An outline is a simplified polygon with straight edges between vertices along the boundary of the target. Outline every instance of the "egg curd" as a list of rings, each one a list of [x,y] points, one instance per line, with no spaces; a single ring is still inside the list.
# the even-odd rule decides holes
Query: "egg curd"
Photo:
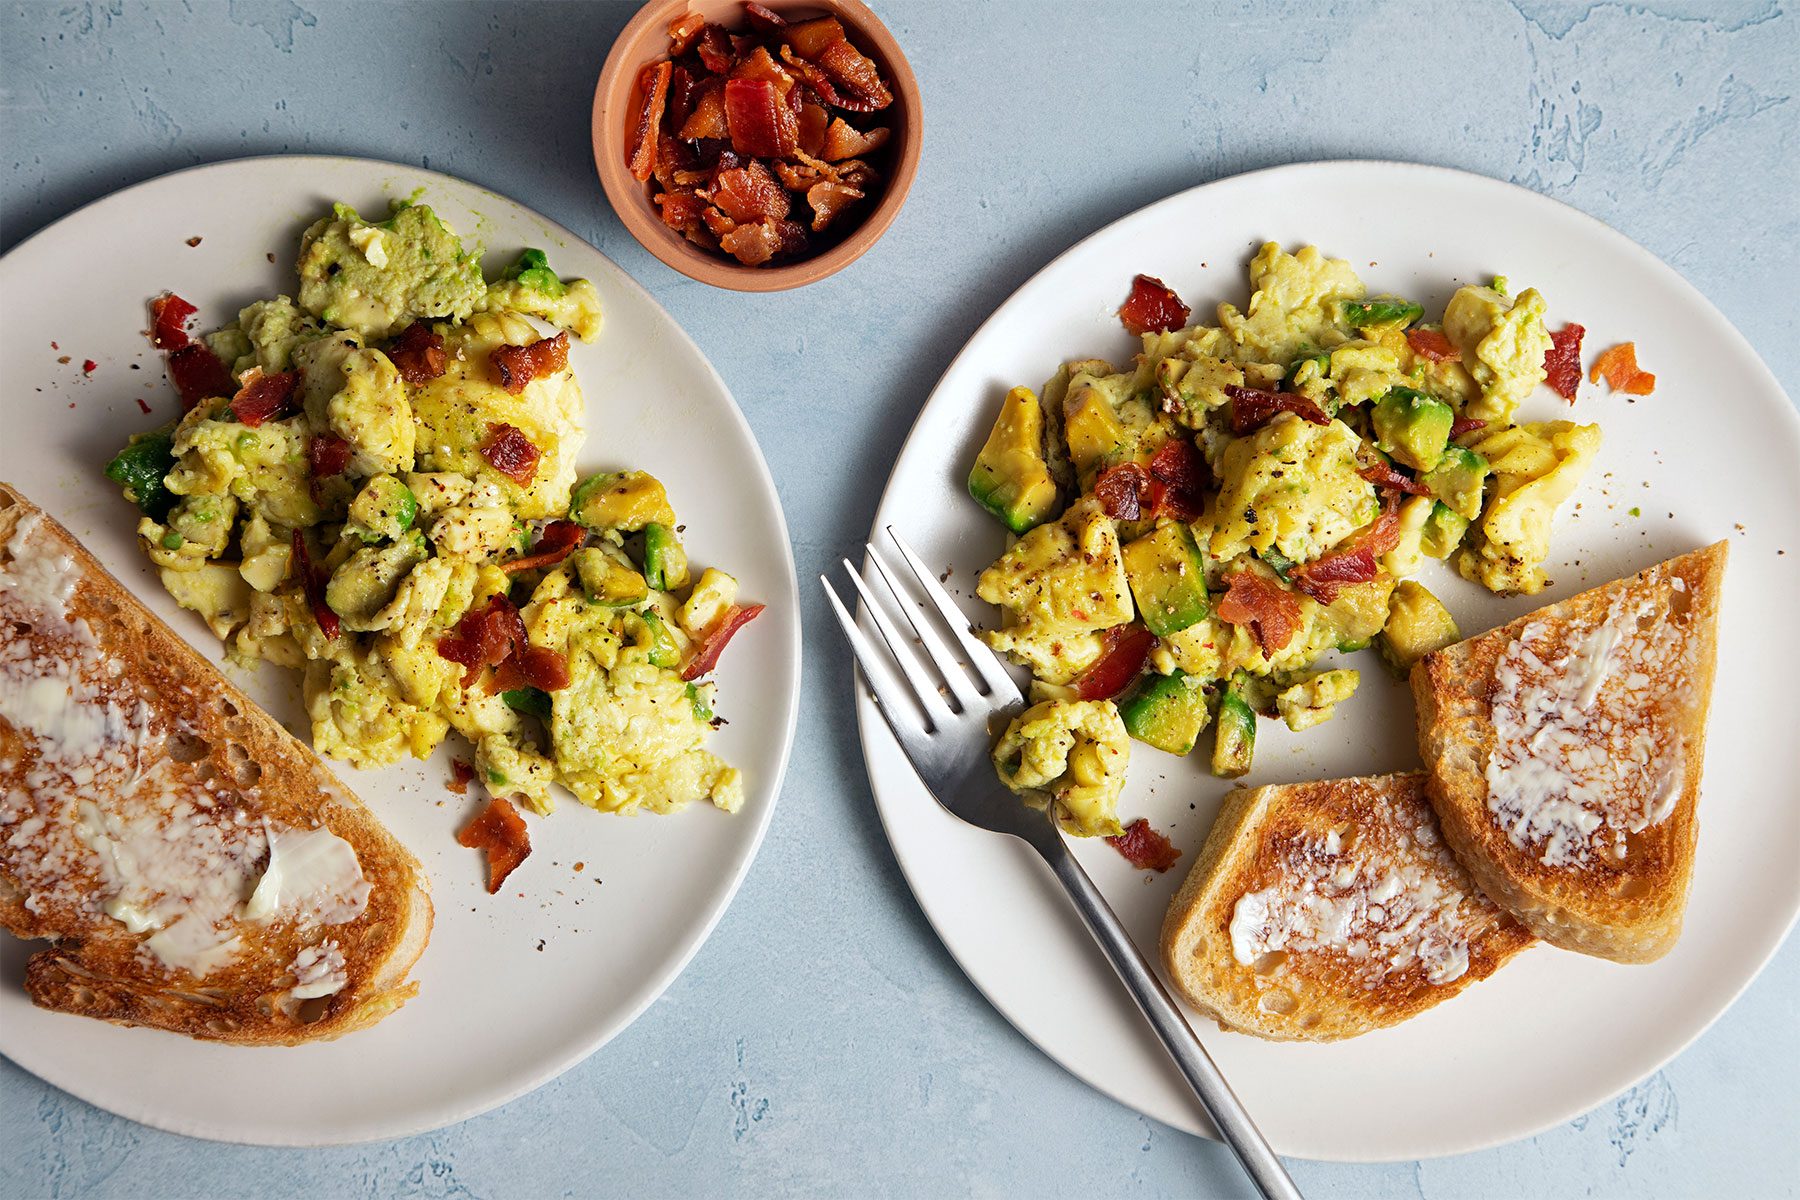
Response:
[[[1131,739],[1184,756],[1213,725],[1212,771],[1233,778],[1250,769],[1258,714],[1281,719],[1294,732],[1325,722],[1360,683],[1357,669],[1319,664],[1326,655],[1373,645],[1396,672],[1461,636],[1445,607],[1413,575],[1434,558],[1497,593],[1534,593],[1542,588],[1553,512],[1573,491],[1599,450],[1599,428],[1565,421],[1513,422],[1516,409],[1546,378],[1546,303],[1535,289],[1509,295],[1503,281],[1458,289],[1435,325],[1415,302],[1368,294],[1353,268],[1309,246],[1291,255],[1271,242],[1252,258],[1248,305],[1220,304],[1215,323],[1178,328],[1188,312],[1166,288],[1140,276],[1152,311],[1179,315],[1145,326],[1142,351],[1126,370],[1095,359],[1067,362],[1039,392],[1013,388],[969,476],[969,492],[1013,534],[1005,553],[979,577],[978,592],[1004,619],[984,640],[1033,672],[1032,707],[1010,724],[993,752],[999,778],[1034,803],[1056,802],[1063,825],[1075,834],[1114,836]]]
[[[134,438],[106,470],[140,509],[139,540],[173,598],[201,616],[239,662],[265,660],[300,670],[316,750],[361,768],[429,755],[453,729],[473,744],[475,776],[489,791],[547,814],[557,785],[598,810],[667,812],[700,799],[732,812],[744,797],[740,773],[704,748],[713,725],[709,674],[726,639],[761,608],[738,605],[736,581],[719,570],[691,571],[664,485],[641,471],[578,476],[585,432],[583,394],[567,358],[568,332],[592,341],[603,321],[592,283],[557,278],[539,251],[526,251],[501,281],[484,280],[479,259],[428,206],[406,203],[377,223],[340,204],[303,234],[297,294],[251,302],[232,324],[189,344],[182,325],[191,306],[170,296],[156,301],[154,335],[190,408],[176,423]]]

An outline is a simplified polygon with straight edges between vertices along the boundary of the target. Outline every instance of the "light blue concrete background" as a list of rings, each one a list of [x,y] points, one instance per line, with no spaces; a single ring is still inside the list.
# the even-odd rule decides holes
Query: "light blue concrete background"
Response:
[[[519,198],[583,234],[649,287],[710,355],[755,425],[784,497],[804,581],[862,542],[880,482],[929,387],[982,318],[1058,250],[1107,222],[1182,187],[1264,165],[1328,157],[1406,158],[1461,167],[1538,188],[1606,220],[1672,263],[1718,304],[1800,396],[1800,333],[1791,281],[1800,247],[1800,20],[1780,3],[1450,3],[970,4],[877,0],[924,85],[929,131],[921,175],[898,226],[857,268],[801,292],[755,299],[714,291],[675,275],[638,248],[604,204],[591,165],[587,113],[595,75],[631,3],[361,4],[199,0],[186,4],[20,3],[0,13],[0,248],[103,193],[182,166],[252,153],[315,152],[378,156],[451,172]],[[760,860],[714,937],[668,994],[624,1036],[560,1080],[498,1112],[429,1136],[369,1147],[293,1152],[205,1144],[147,1130],[74,1101],[0,1060],[0,1195],[39,1196],[521,1197],[619,1195],[1245,1195],[1224,1151],[1153,1124],[1090,1091],[1021,1040],[969,985],[924,924],[884,843],[861,771],[844,655],[809,587],[807,702],[782,804]],[[1456,1159],[1381,1167],[1295,1162],[1294,1175],[1314,1197],[1794,1196],[1800,1127],[1800,951],[1791,944],[1731,1012],[1690,1051],[1630,1093],[1534,1140]]]

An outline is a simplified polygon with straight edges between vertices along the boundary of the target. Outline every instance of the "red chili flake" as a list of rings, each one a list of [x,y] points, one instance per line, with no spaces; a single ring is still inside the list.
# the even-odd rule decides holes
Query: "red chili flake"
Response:
[[[531,381],[567,368],[568,334],[564,332],[523,346],[505,345],[497,346],[490,354],[490,361],[495,369],[500,385],[510,394],[518,396]]]
[[[725,82],[723,96],[727,123],[734,152],[747,156],[785,158],[793,155],[798,145],[798,121],[784,103],[774,83],[766,79],[731,78]]]
[[[1154,504],[1153,490],[1156,486],[1150,472],[1143,465],[1128,462],[1116,465],[1103,471],[1095,481],[1093,492],[1107,514],[1115,520],[1139,520]]]
[[[576,522],[568,520],[556,520],[546,525],[529,552],[501,565],[502,570],[510,573],[538,567],[553,565],[568,557],[585,540],[586,530]]]
[[[1552,345],[1545,355],[1544,364],[1547,382],[1563,398],[1571,401],[1575,399],[1581,377],[1580,352],[1585,330],[1580,324],[1567,324],[1560,330],[1551,333]]]
[[[1164,872],[1174,866],[1181,854],[1164,834],[1152,828],[1146,818],[1139,818],[1127,826],[1123,834],[1104,839],[1137,869]]]
[[[1463,416],[1455,417],[1451,426],[1449,436],[1454,439],[1486,427],[1487,422],[1482,419]]]
[[[1143,668],[1156,639],[1145,626],[1134,624],[1109,628],[1102,633],[1103,649],[1100,657],[1074,680],[1072,686],[1080,700],[1110,699],[1125,690],[1136,678]]]
[[[1372,581],[1380,574],[1379,557],[1398,545],[1400,530],[1398,503],[1391,495],[1375,521],[1347,538],[1339,547],[1319,558],[1290,570],[1287,577],[1294,587],[1319,603],[1330,605],[1344,586]]]
[[[202,343],[194,342],[187,345],[169,355],[167,362],[168,373],[178,392],[184,410],[190,410],[206,399],[233,394],[235,387],[229,370],[211,349]]]
[[[487,890],[490,895],[498,893],[507,878],[531,853],[529,834],[525,821],[513,804],[506,797],[492,797],[482,811],[457,834],[457,841],[463,846],[482,850],[486,852],[489,875]]]
[[[1274,392],[1232,385],[1228,385],[1225,390],[1231,402],[1231,425],[1233,433],[1240,436],[1256,429],[1281,412],[1289,412],[1310,423],[1321,426],[1330,424],[1331,418],[1313,402],[1298,394]]]
[[[688,681],[700,678],[713,670],[727,644],[737,631],[766,609],[761,603],[747,606],[734,606],[703,631],[699,647],[681,673],[681,678]]]
[[[746,0],[743,6],[749,25],[761,32],[777,32],[786,28],[789,23],[783,17],[753,0]]]
[[[143,414],[149,414],[153,411],[150,406],[142,397],[134,399]]]
[[[1379,488],[1385,488],[1402,492],[1411,495],[1429,495],[1429,489],[1417,480],[1401,472],[1382,459],[1372,456],[1365,461],[1358,461],[1357,474],[1365,480],[1375,484]]]
[[[291,545],[291,569],[298,574],[304,595],[322,634],[329,640],[336,640],[342,631],[339,617],[329,606],[325,598],[325,580],[322,573],[314,566],[302,529],[293,530]]]
[[[423,323],[414,323],[403,330],[388,348],[387,355],[405,382],[417,385],[439,378],[447,368],[447,354],[443,338]]]
[[[517,649],[526,644],[526,633],[518,610],[504,594],[495,594],[482,608],[468,610],[451,632],[439,638],[437,648],[440,656],[466,668],[462,683],[465,688],[471,685],[484,667],[500,665]]]
[[[491,692],[499,692],[534,686],[547,692],[560,690],[569,686],[571,677],[565,656],[557,651],[532,645],[523,645],[498,665],[489,686]]]
[[[173,351],[188,345],[190,340],[186,332],[186,322],[197,311],[196,307],[173,293],[165,293],[151,302],[152,325],[150,335],[151,344],[158,349]]]
[[[1191,310],[1160,279],[1139,273],[1134,279],[1129,296],[1118,310],[1118,315],[1126,330],[1135,336],[1154,331],[1163,332],[1177,330],[1185,326]]]
[[[325,433],[314,436],[308,444],[309,475],[316,480],[340,475],[348,466],[353,453],[353,448],[350,442],[334,434]]]
[[[480,454],[498,472],[512,479],[522,487],[529,486],[534,477],[541,455],[540,449],[526,438],[522,432],[512,425],[502,423],[489,425],[489,436],[480,448]]]
[[[663,61],[645,67],[639,78],[639,85],[643,96],[635,131],[628,150],[627,165],[634,178],[641,182],[647,182],[655,172],[658,143],[657,135],[666,105],[672,66],[668,61]]]
[[[83,374],[90,375],[96,370],[98,365],[96,361],[91,359],[86,359],[82,365]]]
[[[293,370],[272,374],[263,373],[259,368],[252,368],[246,374],[227,411],[233,420],[254,428],[269,420],[288,416],[292,412],[300,376],[299,372]]]
[[[1406,339],[1414,353],[1433,362],[1460,360],[1461,352],[1441,330],[1415,328],[1407,331]]]
[[[457,795],[466,795],[467,785],[474,779],[474,772],[473,765],[466,760],[459,758],[453,758],[451,764],[451,779],[446,785],[448,790]]]
[[[1247,569],[1240,569],[1228,578],[1226,594],[1219,600],[1215,610],[1220,619],[1229,623],[1248,626],[1266,659],[1287,646],[1300,626],[1301,616],[1297,598],[1283,587]]]
[[[1150,476],[1162,486],[1155,502],[1155,515],[1167,515],[1186,521],[1198,518],[1203,511],[1209,472],[1204,460],[1192,442],[1185,438],[1177,437],[1164,444],[1151,459]]]

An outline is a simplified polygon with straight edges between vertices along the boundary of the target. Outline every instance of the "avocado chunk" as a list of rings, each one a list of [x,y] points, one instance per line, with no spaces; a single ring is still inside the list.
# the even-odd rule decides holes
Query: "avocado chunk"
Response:
[[[1129,734],[1138,740],[1172,754],[1185,755],[1191,752],[1198,737],[1210,720],[1208,700],[1199,680],[1177,670],[1168,675],[1152,675],[1134,692],[1119,704],[1119,712]]]
[[[1037,396],[1028,388],[1016,387],[1008,393],[992,431],[979,454],[966,482],[971,496],[1017,535],[1024,533],[1055,515],[1060,497],[1044,452],[1045,416]]]
[[[1397,585],[1391,598],[1387,624],[1377,638],[1378,652],[1390,668],[1403,678],[1421,657],[1462,640],[1460,632],[1447,609],[1427,588],[1413,580],[1404,580]]]
[[[637,532],[654,523],[672,527],[676,524],[676,517],[663,486],[655,477],[645,472],[632,470],[591,476],[578,482],[571,493],[569,517],[588,528],[604,531],[613,530],[623,533]]]
[[[1147,628],[1158,637],[1170,636],[1203,620],[1211,611],[1204,578],[1204,567],[1200,552],[1186,524],[1172,520],[1163,520],[1148,534],[1127,544],[1121,551],[1127,576],[1140,615]]]
[[[1335,646],[1341,653],[1365,649],[1387,621],[1390,598],[1393,580],[1384,574],[1371,581],[1343,585],[1337,596],[1326,608],[1323,618],[1336,633]]]
[[[1395,296],[1380,296],[1366,300],[1342,302],[1341,310],[1343,322],[1352,328],[1361,329],[1382,326],[1395,326],[1404,328],[1419,320],[1423,313],[1422,305]]]
[[[502,691],[501,696],[504,703],[513,710],[522,714],[536,717],[547,722],[552,718],[552,700],[547,691],[533,687]]]
[[[121,486],[124,497],[138,506],[144,514],[159,522],[169,513],[177,498],[165,488],[165,478],[175,464],[172,449],[174,424],[132,435],[128,443],[104,468],[104,476]]]
[[[366,543],[395,539],[412,527],[417,515],[417,499],[408,487],[394,475],[380,474],[370,478],[350,502],[346,532],[353,533]]]
[[[1423,552],[1432,557],[1440,559],[1447,558],[1461,542],[1471,522],[1439,500],[1434,500],[1432,508],[1421,531],[1420,545]]]
[[[679,665],[681,657],[680,649],[668,627],[654,609],[646,608],[638,612],[626,615],[625,632],[632,642],[646,650],[646,657],[652,666],[673,668]]]
[[[648,585],[642,574],[614,558],[598,547],[586,547],[576,552],[572,559],[576,575],[584,591],[592,601],[610,607],[629,607],[643,602],[648,597]]]
[[[545,253],[541,249],[529,248],[523,251],[517,261],[503,273],[503,279],[516,280],[521,284],[551,298],[559,298],[565,294],[566,288],[562,281],[549,267]]]
[[[372,340],[390,337],[419,318],[466,319],[484,298],[486,290],[478,255],[464,250],[458,238],[428,206],[398,204],[388,219],[376,225],[363,220],[350,206],[336,204],[331,215],[314,223],[303,235],[299,260],[299,306],[317,319]]]
[[[1475,520],[1481,512],[1483,486],[1490,469],[1487,459],[1459,445],[1446,448],[1440,460],[1420,480],[1430,491],[1433,496],[1452,511],[1470,521]]]
[[[665,591],[672,591],[685,587],[689,579],[688,561],[685,552],[673,530],[668,525],[652,523],[644,527],[644,577],[650,587]]]
[[[1374,406],[1372,422],[1378,448],[1403,464],[1416,470],[1429,471],[1437,466],[1445,451],[1454,419],[1454,413],[1450,406],[1416,389],[1397,387],[1389,390]]]
[[[1064,409],[1064,433],[1071,463],[1084,486],[1091,485],[1092,479],[1100,470],[1124,457],[1132,438],[1099,388],[1088,387],[1081,390],[1073,404]]]
[[[1256,715],[1247,698],[1250,678],[1245,671],[1237,670],[1219,699],[1213,756],[1211,768],[1215,775],[1225,778],[1236,778],[1248,773],[1252,764],[1256,732]]]

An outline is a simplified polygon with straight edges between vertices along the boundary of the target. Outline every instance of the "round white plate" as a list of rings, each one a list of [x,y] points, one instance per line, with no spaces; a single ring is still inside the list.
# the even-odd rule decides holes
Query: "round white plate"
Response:
[[[1222,1031],[1194,1016],[1199,1033],[1278,1152],[1317,1159],[1388,1160],[1462,1152],[1530,1134],[1594,1106],[1672,1058],[1726,1008],[1773,953],[1800,907],[1800,808],[1793,803],[1800,756],[1781,673],[1800,661],[1800,628],[1790,610],[1800,591],[1800,420],[1770,372],[1724,318],[1673,270],[1601,223],[1536,193],[1473,175],[1405,164],[1341,162],[1280,167],[1196,188],[1146,208],[1089,237],[1034,276],[981,327],[935,388],[898,461],[877,513],[876,530],[893,523],[948,580],[978,622],[995,616],[973,596],[973,577],[1003,549],[1003,530],[965,496],[964,477],[1009,385],[1039,385],[1064,358],[1099,356],[1125,363],[1137,349],[1114,315],[1137,271],[1162,277],[1204,318],[1219,301],[1246,302],[1246,261],[1262,241],[1316,245],[1353,263],[1373,291],[1412,296],[1436,314],[1457,285],[1500,273],[1547,296],[1553,321],[1586,325],[1586,359],[1616,342],[1633,339],[1658,388],[1636,403],[1584,382],[1573,408],[1542,388],[1520,415],[1598,421],[1606,434],[1597,465],[1558,523],[1547,591],[1538,598],[1495,599],[1432,562],[1422,576],[1470,633],[1722,537],[1731,543],[1696,873],[1683,939],[1656,965],[1622,966],[1540,946],[1463,995],[1399,1027],[1335,1045],[1280,1045]],[[884,824],[909,883],[936,931],[974,982],[1020,1031],[1082,1079],[1138,1111],[1193,1133],[1210,1128],[1046,872],[1024,846],[958,823],[929,800],[866,696],[859,712],[868,768]],[[1164,908],[1203,840],[1227,786],[1204,768],[1135,743],[1122,816],[1151,818],[1185,855],[1163,876],[1139,873],[1103,842],[1081,844],[1079,858],[1153,960]],[[1369,653],[1362,654],[1363,689],[1330,723],[1298,736],[1262,721],[1250,785],[1364,774],[1417,766],[1411,699]]]
[[[379,1025],[334,1042],[291,1049],[239,1049],[37,1010],[19,987],[30,944],[0,937],[0,1054],[87,1101],[150,1125],[200,1137],[273,1144],[326,1144],[410,1135],[464,1119],[530,1091],[582,1060],[638,1016],[678,974],[717,922],[751,863],[774,807],[796,720],[800,658],[794,566],[775,488],[749,428],[720,378],[674,321],[624,272],[574,234],[509,199],[443,175],[368,160],[284,156],[221,163],[169,175],[107,197],[49,227],[0,260],[0,292],[10,300],[0,336],[7,390],[0,474],[48,509],[175,629],[216,659],[219,645],[200,622],[170,602],[133,542],[134,514],[99,469],[128,433],[171,419],[179,405],[144,331],[147,299],[169,289],[199,306],[202,330],[227,322],[245,302],[295,288],[293,261],[300,232],[335,199],[373,215],[416,190],[466,238],[483,243],[492,274],[528,245],[544,249],[561,275],[591,278],[603,298],[604,335],[570,350],[588,405],[583,471],[632,466],[650,470],[668,485],[694,562],[727,568],[768,611],[735,639],[719,671],[718,711],[730,720],[712,747],[745,772],[748,799],[735,816],[699,804],[669,817],[593,813],[568,796],[549,818],[531,820],[533,854],[496,897],[485,894],[483,857],[453,839],[482,800],[448,793],[450,746],[430,761],[369,772],[333,767],[423,862],[432,880],[436,919],[432,940],[415,970],[420,995]],[[268,666],[240,683],[303,738],[296,673]]]

